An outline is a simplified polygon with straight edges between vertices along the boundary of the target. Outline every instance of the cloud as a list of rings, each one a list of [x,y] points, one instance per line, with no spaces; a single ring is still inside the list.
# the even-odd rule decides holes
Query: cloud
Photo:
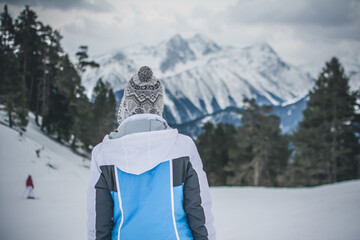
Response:
[[[315,1],[309,0],[298,1],[276,0],[259,0],[257,1],[238,1],[234,6],[229,6],[225,13],[229,16],[229,20],[238,23],[274,23],[297,24],[327,26],[338,26],[356,23],[358,23],[360,18],[360,2],[355,0],[345,0],[341,1],[335,0],[319,0]]]
[[[8,1],[4,0],[0,0],[0,3],[6,3],[10,5],[19,6],[23,6],[28,5],[34,7],[38,7],[46,9],[57,9],[66,10],[75,9],[79,10],[81,9],[93,11],[109,11],[112,9],[110,4],[106,1],[100,1],[78,0],[14,0]]]
[[[147,45],[155,45],[177,33],[185,37],[198,33],[207,35],[220,45],[247,46],[259,41],[266,41],[274,48],[285,61],[317,71],[332,55],[340,56],[350,52],[360,53],[360,0],[354,0],[242,0],[158,0],[154,1],[138,0],[8,0],[13,17],[19,13],[25,4],[30,4],[39,16],[39,20],[59,30],[64,37],[62,42],[65,50],[73,57],[79,45],[84,44],[89,45],[89,53],[96,55],[118,48],[141,42]],[[1,6],[4,0],[0,0]]]
[[[256,1],[239,1],[232,6],[230,6],[223,12],[228,24],[232,25],[245,24],[281,25],[291,27],[302,32],[308,32],[312,34],[316,33],[335,38],[343,38],[360,39],[360,31],[356,30],[360,25],[360,1],[352,0],[345,0],[341,1],[335,0],[306,0],[300,1],[276,0],[260,0]]]

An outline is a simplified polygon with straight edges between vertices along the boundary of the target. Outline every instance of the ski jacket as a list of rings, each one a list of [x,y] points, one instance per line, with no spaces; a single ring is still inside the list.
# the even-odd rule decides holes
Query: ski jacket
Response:
[[[138,114],[128,118],[121,123],[119,129],[125,129],[136,121],[145,120],[150,122],[157,121],[162,123],[167,127],[163,130],[137,132],[129,134],[125,133],[119,138],[112,139],[110,135],[105,136],[102,142],[93,149],[92,154],[90,180],[88,192],[88,240],[101,239],[125,240],[132,239],[146,240],[148,239],[163,240],[215,239],[215,230],[213,224],[213,216],[211,212],[211,200],[206,175],[202,168],[202,163],[195,145],[191,138],[178,133],[177,129],[170,129],[164,119],[154,114]]]
[[[32,178],[30,177],[28,177],[26,183],[26,187],[32,186],[30,187],[34,188],[33,181],[32,183]]]

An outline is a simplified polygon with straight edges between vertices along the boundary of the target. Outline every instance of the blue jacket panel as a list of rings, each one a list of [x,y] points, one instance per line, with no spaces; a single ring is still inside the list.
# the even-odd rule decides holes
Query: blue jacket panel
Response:
[[[153,239],[165,240],[176,239],[176,234],[174,228],[172,216],[171,194],[170,177],[170,166],[169,161],[160,164],[154,168],[140,175],[129,174],[117,169],[119,192],[121,200],[123,218],[119,217],[113,220],[116,226],[121,221],[120,234],[120,239],[149,239],[149,235]],[[112,238],[117,240],[117,236],[113,235]],[[119,206],[114,205],[114,208],[119,208]]]

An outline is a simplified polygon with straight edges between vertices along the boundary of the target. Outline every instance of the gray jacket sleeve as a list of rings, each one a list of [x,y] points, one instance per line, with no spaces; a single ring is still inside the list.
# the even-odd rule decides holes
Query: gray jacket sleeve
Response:
[[[111,240],[111,236],[113,224],[112,217],[113,219],[113,200],[108,187],[104,173],[103,171],[102,172],[99,179],[95,186],[96,202],[95,201],[96,219],[95,225],[96,229],[96,240]],[[101,169],[105,171],[107,169]]]
[[[100,240],[111,239],[111,234],[113,225],[112,221],[113,213],[113,200],[110,191],[111,187],[108,185],[111,184],[112,167],[108,166],[98,166],[97,161],[97,157],[100,151],[101,146],[99,145],[93,149],[91,162],[90,173],[90,178],[87,196],[87,218],[88,216],[87,224],[88,240]]]
[[[190,161],[187,167],[185,180],[184,185],[184,209],[187,214],[187,218],[189,226],[192,232],[194,240],[216,239],[216,235],[214,225],[214,219],[211,211],[211,207],[212,203],[208,184],[205,172],[204,172],[201,160],[195,145],[192,141]]]

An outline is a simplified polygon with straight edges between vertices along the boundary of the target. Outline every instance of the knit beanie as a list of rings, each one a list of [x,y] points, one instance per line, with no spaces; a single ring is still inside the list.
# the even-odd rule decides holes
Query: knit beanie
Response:
[[[139,69],[138,73],[133,76],[130,80],[126,87],[119,107],[117,120],[119,125],[127,118],[133,115],[138,114],[148,113],[155,114],[162,116],[164,106],[163,97],[163,89],[162,85],[158,79],[154,77],[151,68],[144,66]]]

